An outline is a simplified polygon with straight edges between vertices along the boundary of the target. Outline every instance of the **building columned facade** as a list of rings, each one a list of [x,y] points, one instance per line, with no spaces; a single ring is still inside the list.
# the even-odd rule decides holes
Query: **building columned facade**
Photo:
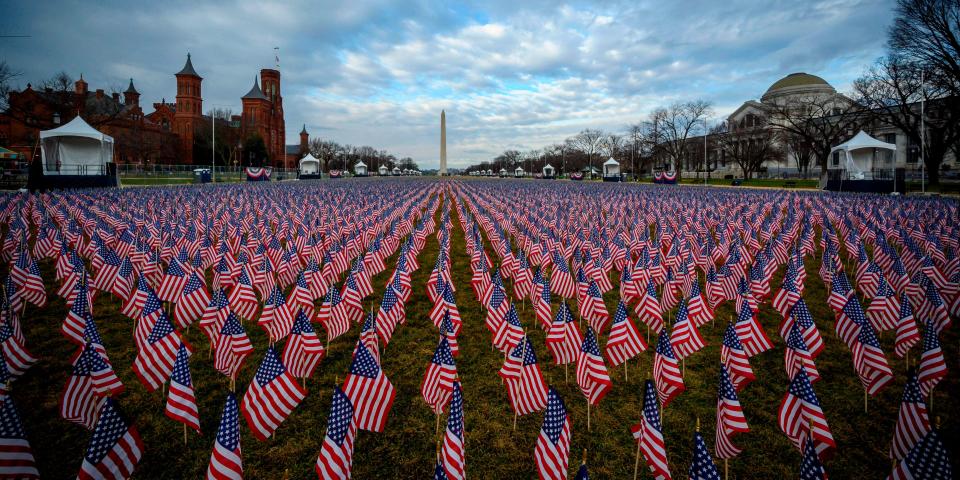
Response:
[[[140,95],[131,78],[126,91],[106,94],[102,88],[91,92],[82,74],[70,90],[68,85],[36,89],[29,85],[21,91],[10,92],[8,110],[0,114],[0,145],[31,158],[39,155],[38,144],[39,132],[63,125],[79,115],[92,126],[113,137],[115,142],[114,161],[119,164],[196,164],[209,165],[211,161],[211,116],[203,111],[202,78],[197,72],[188,53],[184,67],[175,74],[176,93],[174,102],[161,101],[152,103],[153,111],[145,114],[140,103]],[[263,139],[267,155],[267,164],[280,167],[288,163],[280,72],[275,69],[262,69],[251,90],[241,98],[242,113],[228,118],[217,118],[216,139],[218,153],[225,144],[230,153],[218,155],[218,164],[249,165],[249,158],[242,155],[243,142],[256,134]],[[201,158],[197,152],[205,152]]]

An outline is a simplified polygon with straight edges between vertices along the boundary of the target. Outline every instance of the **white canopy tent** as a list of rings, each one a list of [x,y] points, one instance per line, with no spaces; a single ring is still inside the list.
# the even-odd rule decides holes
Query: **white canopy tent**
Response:
[[[501,168],[500,172],[499,170],[499,174],[502,178],[503,177],[507,176],[508,171],[504,168]]]
[[[299,173],[302,175],[317,175],[320,171],[320,160],[314,157],[309,153],[299,161]]]
[[[542,169],[542,173],[544,177],[551,177],[555,175],[555,169],[550,164],[546,164]]]
[[[355,175],[362,176],[366,176],[368,172],[368,168],[366,164],[364,162],[360,161],[358,163],[354,165],[354,171]]]
[[[896,152],[896,145],[878,140],[861,130],[851,139],[831,149],[831,156],[836,152],[842,152],[844,160],[840,169],[847,171],[850,179],[857,180],[862,180],[872,176],[877,149]],[[890,162],[890,167],[892,170],[894,162]]]
[[[107,175],[106,163],[111,162],[113,158],[114,142],[113,138],[95,129],[85,122],[81,117],[77,116],[71,122],[54,129],[40,132],[42,161],[45,175]]]
[[[400,167],[394,167],[392,171],[393,175],[398,176],[402,175],[401,174],[401,170],[398,168]]]
[[[382,176],[387,176],[388,174],[389,170],[386,165],[381,165],[378,170],[379,175]]]
[[[521,167],[517,167],[519,168],[516,168],[514,174],[515,174],[515,178],[521,178],[525,176],[526,172]]]
[[[620,176],[620,164],[615,160],[611,157],[602,165],[603,169],[603,174],[605,177],[616,176]]]

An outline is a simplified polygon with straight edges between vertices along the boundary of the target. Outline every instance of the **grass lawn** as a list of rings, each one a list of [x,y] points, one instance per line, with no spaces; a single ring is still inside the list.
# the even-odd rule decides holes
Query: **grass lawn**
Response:
[[[504,356],[491,348],[491,336],[483,324],[484,313],[470,289],[471,270],[456,212],[452,213],[451,256],[457,303],[464,321],[457,367],[464,387],[467,477],[503,479],[536,479],[533,454],[543,415],[538,413],[520,417],[515,432],[505,389],[497,374]],[[191,364],[203,435],[188,432],[186,446],[181,425],[163,415],[165,396],[161,391],[147,392],[130,368],[134,359],[133,322],[119,313],[120,300],[100,293],[92,308],[111,361],[127,390],[117,398],[126,417],[137,425],[146,448],[134,478],[202,478],[205,474],[229,381],[213,369],[209,342],[195,325],[185,333],[195,352]],[[437,343],[438,332],[427,316],[431,306],[424,287],[439,250],[435,234],[429,238],[419,260],[421,268],[412,275],[413,294],[406,305],[407,323],[398,327],[390,344],[382,349],[383,369],[398,390],[385,433],[357,432],[353,478],[428,478],[432,473],[436,444],[436,418],[420,397],[420,383]],[[805,297],[827,346],[816,362],[823,379],[814,385],[837,443],[837,454],[825,467],[832,478],[884,478],[892,467],[887,455],[904,382],[905,362],[893,356],[893,335],[888,332],[880,339],[897,379],[864,407],[863,389],[853,369],[852,354],[834,334],[834,315],[825,302],[827,292],[817,274],[818,260],[808,259]],[[575,366],[554,366],[530,306],[518,306],[521,320],[530,334],[546,381],[557,388],[566,403],[572,424],[571,473],[576,469],[585,448],[593,478],[632,478],[636,447],[628,428],[640,419],[644,380],[650,376],[655,336],[649,339],[650,348],[624,367],[609,370],[614,388],[592,413],[591,432],[586,431],[587,405],[575,382]],[[51,293],[49,306],[41,310],[28,306],[23,323],[28,348],[42,359],[13,385],[13,396],[19,408],[43,478],[71,478],[77,474],[91,432],[58,418],[58,402],[75,349],[58,330],[67,312],[63,300]],[[306,382],[308,397],[266,442],[257,441],[241,418],[241,441],[246,479],[311,478],[319,447],[323,439],[333,385],[343,381],[359,331],[359,325],[333,342],[314,376]],[[761,308],[760,319],[775,348],[750,360],[758,378],[739,395],[752,432],[733,437],[744,453],[729,463],[730,478],[797,478],[801,456],[777,426],[777,409],[787,389],[783,341],[776,332],[780,319],[767,300]],[[675,478],[684,478],[691,459],[692,436],[697,418],[713,454],[716,394],[722,331],[733,314],[732,301],[718,308],[715,322],[700,329],[708,345],[685,363],[686,390],[661,413],[671,471]],[[960,433],[957,369],[959,327],[955,326],[945,334],[943,345],[950,373],[935,390],[931,417],[942,417],[943,434],[956,462]],[[243,324],[257,351],[244,362],[237,381],[238,396],[249,383],[267,347],[269,338],[253,321]],[[365,299],[365,308],[376,308],[397,255],[386,260],[387,270],[372,279],[376,298]],[[52,261],[40,264],[49,291],[55,289]],[[611,316],[617,304],[616,288],[604,296]],[[771,290],[779,288],[782,269],[771,282]],[[642,464],[640,478],[652,478]]]

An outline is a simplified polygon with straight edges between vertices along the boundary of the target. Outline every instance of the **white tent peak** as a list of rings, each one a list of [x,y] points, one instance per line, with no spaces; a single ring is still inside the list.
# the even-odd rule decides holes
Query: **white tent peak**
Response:
[[[93,128],[78,115],[73,120],[59,127],[53,129],[40,132],[40,139],[62,136],[69,136],[90,138],[106,142],[113,143],[113,138]]]
[[[871,136],[862,130],[860,130],[853,138],[837,146],[833,147],[832,151],[840,150],[849,151],[867,148],[878,148],[896,151],[896,145],[879,140]]]
[[[619,161],[618,163],[614,158],[611,157],[603,164],[604,166],[609,165],[619,165]]]

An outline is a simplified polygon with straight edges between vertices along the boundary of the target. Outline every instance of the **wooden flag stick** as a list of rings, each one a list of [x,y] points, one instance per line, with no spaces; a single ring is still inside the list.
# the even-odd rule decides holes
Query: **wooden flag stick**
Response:
[[[625,361],[624,364],[624,376],[625,382],[628,381],[628,369],[629,361]]]
[[[187,445],[188,438],[187,435],[187,427],[185,423],[183,425],[182,423],[183,431],[184,445]]]
[[[635,462],[634,469],[633,480],[637,480],[638,476],[640,457],[640,453],[641,449],[640,448],[641,444],[639,440],[637,440],[637,446],[635,454]]]
[[[440,418],[440,414],[438,413],[436,413],[436,418],[435,435],[439,435]]]
[[[866,388],[864,388],[864,413],[867,413],[868,411],[868,393]]]
[[[724,461],[724,479],[726,480],[730,479],[729,478],[728,461],[729,460],[725,458]]]
[[[564,364],[565,370],[565,383],[569,383],[568,376],[568,368],[569,364],[567,363],[568,364]]]
[[[591,405],[588,397],[587,402],[587,410],[588,432],[592,431],[591,430]]]

